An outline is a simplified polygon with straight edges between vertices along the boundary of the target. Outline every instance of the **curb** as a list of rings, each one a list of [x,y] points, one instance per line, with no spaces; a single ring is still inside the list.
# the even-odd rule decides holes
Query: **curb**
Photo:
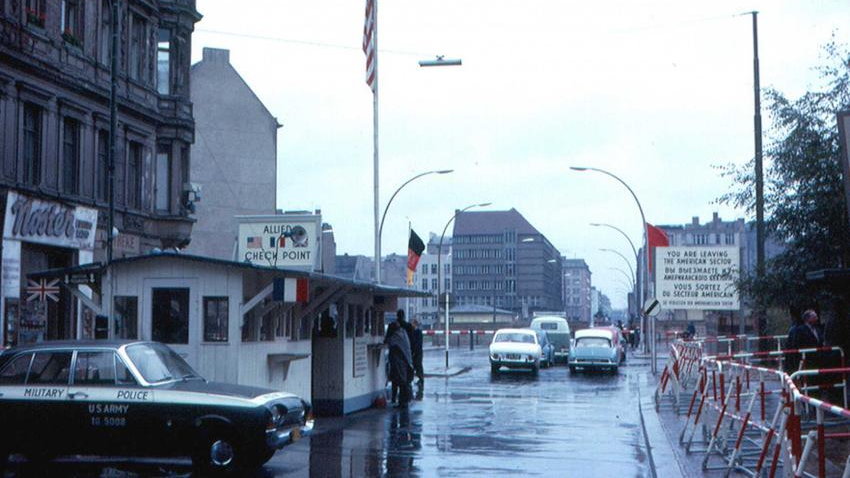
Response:
[[[426,377],[439,378],[447,378],[456,376],[469,371],[472,368],[468,366],[457,369],[451,369],[446,372],[427,372],[423,375]]]
[[[645,403],[640,387],[638,387],[638,406],[642,429],[653,478],[678,476],[683,477],[689,476],[668,434],[655,409],[654,398],[651,394]],[[650,438],[650,431],[655,441]]]

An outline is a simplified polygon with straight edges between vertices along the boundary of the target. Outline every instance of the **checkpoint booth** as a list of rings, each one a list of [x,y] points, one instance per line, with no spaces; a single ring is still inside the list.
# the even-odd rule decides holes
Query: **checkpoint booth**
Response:
[[[384,392],[386,381],[383,347],[384,314],[396,310],[398,297],[423,295],[413,290],[381,286],[318,273],[169,252],[151,254],[114,260],[110,265],[96,263],[32,273],[30,279],[58,279],[63,289],[86,310],[77,325],[76,339],[133,339],[158,341],[168,344],[208,380],[264,387],[291,392],[311,399],[316,415],[340,415],[367,408]]]

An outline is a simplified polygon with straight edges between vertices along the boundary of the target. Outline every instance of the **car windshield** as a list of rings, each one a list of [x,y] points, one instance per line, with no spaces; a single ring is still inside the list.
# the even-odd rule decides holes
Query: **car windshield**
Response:
[[[541,322],[540,325],[540,329],[545,330],[557,330],[559,325],[555,322]]]
[[[176,353],[166,346],[159,344],[141,344],[130,346],[126,349],[128,356],[146,381],[150,383],[156,383],[174,380],[200,378],[198,374]]]
[[[575,346],[579,348],[584,347],[611,347],[610,340],[605,338],[599,337],[587,337],[578,339]]]
[[[527,343],[534,343],[534,339],[531,334],[519,333],[501,333],[495,336],[494,342],[504,342]]]

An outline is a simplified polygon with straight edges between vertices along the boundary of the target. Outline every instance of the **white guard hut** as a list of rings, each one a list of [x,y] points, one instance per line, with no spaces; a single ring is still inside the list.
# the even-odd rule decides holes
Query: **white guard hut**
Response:
[[[110,267],[97,263],[30,274],[30,278],[58,278],[81,304],[76,336],[80,339],[135,339],[159,341],[171,346],[208,380],[258,386],[287,391],[310,398],[317,415],[340,415],[367,408],[384,390],[386,379],[383,353],[384,313],[396,310],[398,297],[424,295],[413,290],[379,286],[327,275],[174,253],[157,253],[114,260]]]

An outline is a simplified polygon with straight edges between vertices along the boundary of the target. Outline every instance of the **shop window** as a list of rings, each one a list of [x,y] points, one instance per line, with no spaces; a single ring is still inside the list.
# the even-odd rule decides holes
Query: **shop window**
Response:
[[[25,384],[27,373],[29,369],[32,357],[32,354],[23,354],[18,356],[6,365],[0,372],[0,384],[8,385],[17,384]]]
[[[169,29],[164,28],[160,28],[158,32],[157,49],[157,92],[163,95],[167,95],[171,93],[170,82],[170,65],[171,33]]]
[[[159,146],[156,159],[154,185],[154,198],[156,211],[163,212],[169,212],[171,203],[171,160],[170,147],[166,145]]]
[[[229,302],[228,297],[204,297],[203,301],[204,315],[204,342],[228,342],[228,330],[229,318],[228,313]]]
[[[189,336],[189,288],[153,288],[152,293],[152,340],[160,342],[174,344],[187,344]]]
[[[106,352],[78,352],[74,370],[74,377],[73,384],[78,385],[114,385],[116,382],[115,360],[113,352],[110,351]]]
[[[66,117],[63,121],[63,137],[62,141],[63,145],[62,154],[62,177],[63,191],[68,194],[79,194],[80,158],[80,123],[74,119]]]
[[[114,330],[115,338],[120,339],[138,339],[138,300],[136,296],[116,296],[114,299]]]
[[[71,352],[41,352],[35,354],[30,369],[27,380],[27,384],[34,384],[38,385],[53,384],[59,385],[68,383],[70,373],[71,357]]]
[[[42,109],[35,105],[26,102],[23,109],[23,171],[24,175],[23,180],[26,184],[35,186],[40,185],[41,181],[42,159]]]
[[[84,9],[82,0],[62,0],[60,15],[61,13],[62,36],[67,43],[80,47],[82,46],[83,34],[83,17]]]

